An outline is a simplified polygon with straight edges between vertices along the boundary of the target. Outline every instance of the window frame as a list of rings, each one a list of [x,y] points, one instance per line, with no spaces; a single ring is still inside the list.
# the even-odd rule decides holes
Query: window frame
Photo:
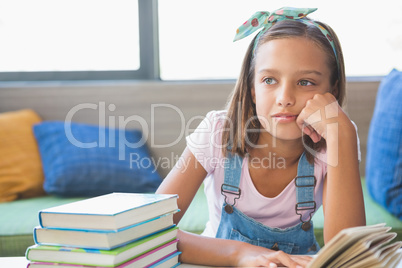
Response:
[[[139,34],[140,66],[138,70],[100,71],[70,71],[18,72],[0,72],[0,81],[8,82],[15,81],[74,81],[97,80],[156,80],[160,79],[159,64],[158,29],[158,7],[157,0],[138,0]]]
[[[207,82],[212,80],[162,80],[160,76],[159,38],[158,19],[158,0],[138,0],[139,32],[139,36],[140,66],[138,70],[120,70],[90,71],[64,71],[42,72],[0,72],[0,81],[3,84],[9,82],[46,82],[65,81],[72,82],[77,81],[81,82],[100,81],[133,81],[144,80],[161,81],[173,83],[184,81],[198,83]],[[381,81],[384,76],[371,76],[347,76],[346,79],[349,82],[364,82]],[[215,82],[230,81],[234,82],[237,79],[211,79]]]

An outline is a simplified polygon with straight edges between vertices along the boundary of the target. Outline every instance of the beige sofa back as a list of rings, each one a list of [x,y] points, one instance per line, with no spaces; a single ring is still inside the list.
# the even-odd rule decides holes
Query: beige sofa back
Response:
[[[22,85],[14,85],[10,86],[0,85],[0,112],[29,108],[33,109],[45,120],[64,120],[71,117],[71,121],[104,125],[113,127],[136,128],[142,129],[148,137],[147,142],[155,161],[159,160],[158,171],[164,178],[185,147],[185,136],[195,128],[208,111],[223,109],[235,83],[229,82],[202,82],[198,83],[186,82],[149,82],[127,83],[118,82],[106,84],[74,84]],[[346,109],[350,117],[358,126],[362,153],[361,174],[364,175],[364,170],[368,129],[374,107],[376,94],[379,82],[347,82],[347,88],[348,92]]]

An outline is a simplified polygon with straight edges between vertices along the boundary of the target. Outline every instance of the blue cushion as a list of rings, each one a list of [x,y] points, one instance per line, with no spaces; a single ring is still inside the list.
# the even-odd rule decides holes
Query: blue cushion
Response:
[[[402,219],[402,73],[394,69],[389,75],[384,78],[380,85],[376,101],[373,117],[370,125],[367,146],[366,169],[366,180],[368,189],[374,200],[375,200],[389,211],[400,219]]]
[[[142,133],[138,130],[127,130],[107,128],[91,125],[73,123],[69,126],[57,121],[47,121],[34,126],[34,132],[39,148],[45,176],[44,188],[47,193],[63,196],[95,196],[113,192],[154,192],[162,181],[154,166],[147,147],[142,138]]]

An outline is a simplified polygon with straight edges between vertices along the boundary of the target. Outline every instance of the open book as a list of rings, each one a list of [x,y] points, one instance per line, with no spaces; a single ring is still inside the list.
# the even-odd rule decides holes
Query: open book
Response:
[[[393,243],[388,243],[396,237],[396,233],[390,232],[391,227],[386,227],[385,224],[376,224],[376,225],[356,227],[345,229],[340,232],[319,251],[313,260],[308,266],[308,268],[331,267],[346,267],[350,268],[373,267],[396,267],[402,258],[402,252],[397,250],[402,247],[402,241],[398,241]]]

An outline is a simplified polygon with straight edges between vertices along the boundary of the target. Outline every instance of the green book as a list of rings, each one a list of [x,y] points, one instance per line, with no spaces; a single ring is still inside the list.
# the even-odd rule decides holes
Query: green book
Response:
[[[176,226],[167,230],[160,232],[124,246],[109,250],[102,250],[79,248],[56,246],[35,245],[28,248],[26,254],[27,259],[33,262],[44,262],[63,263],[81,265],[103,266],[108,267],[114,267],[144,254],[176,239],[178,228]]]

